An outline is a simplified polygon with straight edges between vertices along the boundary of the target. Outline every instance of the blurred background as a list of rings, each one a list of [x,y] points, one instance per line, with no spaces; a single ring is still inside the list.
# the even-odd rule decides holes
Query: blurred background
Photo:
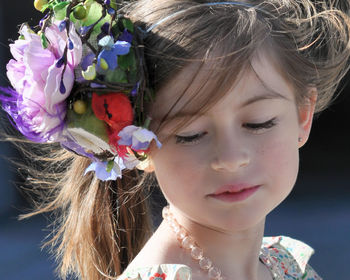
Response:
[[[350,258],[350,130],[350,85],[345,85],[350,78],[348,74],[343,84],[344,89],[341,95],[331,107],[316,118],[309,141],[301,150],[301,160],[299,177],[295,188],[287,200],[268,216],[266,227],[266,235],[286,235],[304,241],[314,248],[316,253],[311,259],[311,264],[324,279],[348,280],[350,275],[348,265]],[[13,158],[19,157],[10,144],[0,142],[0,272],[0,278],[6,280],[25,280],[57,279],[54,272],[55,266],[54,260],[47,251],[40,249],[42,242],[49,232],[46,228],[48,222],[45,217],[39,216],[23,221],[17,221],[18,215],[26,212],[29,206],[24,196],[19,190],[20,183],[15,186],[14,182],[20,182],[15,168],[3,156]],[[0,86],[8,86],[5,66],[10,57],[8,44],[9,38],[14,40],[17,36],[18,24],[26,21],[35,25],[43,15],[33,9],[33,0],[12,0],[10,1],[0,1]]]

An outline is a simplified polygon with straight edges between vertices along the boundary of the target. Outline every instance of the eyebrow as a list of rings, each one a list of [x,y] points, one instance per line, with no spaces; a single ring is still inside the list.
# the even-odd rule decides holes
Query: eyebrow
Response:
[[[262,100],[275,99],[281,99],[289,101],[291,101],[289,98],[282,94],[276,91],[271,88],[262,80],[258,77],[259,80],[264,90],[264,94],[254,96],[243,102],[239,107],[242,108],[254,103]],[[176,115],[167,118],[164,122],[164,124],[171,122],[177,119],[192,118],[195,116],[199,117],[205,115],[205,113],[200,114],[196,114],[189,112],[181,112],[178,114],[174,114]]]
[[[282,99],[290,101],[290,99],[285,96],[284,95],[272,90],[273,89],[267,88],[264,86],[267,91],[268,89],[268,92],[264,94],[260,95],[254,96],[243,102],[240,107],[245,107],[253,103],[257,102],[261,100],[272,99]]]
[[[167,118],[163,121],[162,126],[164,126],[169,123],[174,122],[172,121],[179,120],[190,119],[196,117],[204,116],[206,114],[196,114],[189,112],[183,112],[176,114]],[[156,118],[155,120],[160,120]]]
[[[261,100],[270,99],[282,99],[286,100],[291,101],[289,98],[282,94],[274,90],[265,83],[264,81],[258,74],[252,66],[252,68],[253,72],[261,85],[266,92],[266,93],[261,95],[255,96],[245,101],[241,106],[242,107],[244,107],[248,105],[256,102]]]
[[[249,105],[262,100],[275,99],[281,99],[290,101],[290,99],[283,95],[269,88],[265,85],[264,86],[265,90],[267,90],[267,92],[263,94],[255,96],[252,97],[242,103],[239,107],[243,108]],[[168,118],[166,122],[171,121],[175,119],[187,118],[190,117],[206,115],[204,114],[194,114],[190,112],[182,112],[180,113],[175,115]]]

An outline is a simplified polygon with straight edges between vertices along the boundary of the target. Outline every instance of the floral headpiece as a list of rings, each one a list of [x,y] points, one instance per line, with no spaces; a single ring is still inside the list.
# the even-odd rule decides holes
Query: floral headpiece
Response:
[[[102,180],[114,180],[121,176],[123,169],[141,168],[147,158],[147,153],[150,143],[154,140],[160,149],[161,145],[155,134],[148,130],[150,120],[143,111],[143,103],[153,99],[152,91],[148,86],[146,71],[142,49],[142,44],[133,24],[127,17],[119,14],[115,0],[34,0],[35,9],[47,13],[38,26],[32,29],[25,23],[19,30],[20,36],[10,47],[13,57],[7,65],[7,75],[13,88],[2,88],[3,93],[0,97],[4,109],[11,117],[11,122],[25,137],[34,142],[47,143],[59,142],[64,148],[91,159],[92,163],[85,172],[95,171],[98,178]]]

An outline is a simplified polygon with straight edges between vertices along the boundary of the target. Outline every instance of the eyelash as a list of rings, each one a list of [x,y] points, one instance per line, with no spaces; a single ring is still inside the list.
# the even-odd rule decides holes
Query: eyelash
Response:
[[[273,127],[277,124],[276,119],[277,118],[273,118],[263,123],[247,123],[243,124],[243,127],[253,131],[255,133],[259,132],[260,130],[269,129]],[[194,144],[200,141],[201,138],[205,136],[208,132],[201,132],[203,133],[198,133],[193,135],[187,136],[185,136],[175,135],[176,140],[176,144]]]
[[[194,144],[198,142],[203,136],[207,134],[206,132],[202,132],[194,135],[188,136],[183,136],[175,135],[176,140],[176,144]]]
[[[261,123],[247,123],[242,126],[253,131],[258,132],[260,130],[267,129],[271,128],[276,125],[276,118],[273,118],[265,122]]]

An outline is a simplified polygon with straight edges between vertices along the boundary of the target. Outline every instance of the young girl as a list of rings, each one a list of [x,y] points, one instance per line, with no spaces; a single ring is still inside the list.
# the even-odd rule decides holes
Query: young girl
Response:
[[[37,28],[22,25],[19,39],[10,46],[14,59],[9,62],[7,69],[13,88],[3,89],[3,108],[11,116],[13,125],[31,141],[43,143],[59,143],[65,150],[55,153],[51,145],[40,160],[49,161],[55,166],[46,169],[50,174],[47,181],[37,181],[37,186],[43,194],[43,202],[33,214],[56,210],[57,218],[52,242],[59,260],[62,279],[72,273],[82,279],[145,279],[149,280],[220,279],[321,279],[307,263],[313,251],[308,245],[288,237],[263,237],[265,216],[284,200],[293,188],[298,172],[298,152],[308,139],[314,114],[325,108],[332,99],[335,89],[347,70],[350,51],[350,19],[331,1],[319,1],[315,4],[309,0],[233,1],[226,2],[199,0],[139,0],[122,7],[114,1],[90,0],[51,1],[35,0],[35,8],[48,12]],[[155,178],[169,205],[163,211],[163,220],[154,232],[150,223],[149,188]]]

